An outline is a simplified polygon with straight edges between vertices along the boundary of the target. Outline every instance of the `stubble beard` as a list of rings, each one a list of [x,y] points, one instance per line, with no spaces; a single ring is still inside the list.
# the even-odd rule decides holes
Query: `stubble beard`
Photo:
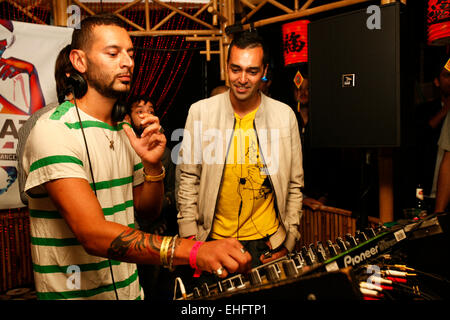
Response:
[[[116,80],[116,75],[112,76],[111,81],[109,76],[103,72],[97,69],[93,64],[88,61],[88,70],[85,74],[87,83],[98,92],[105,97],[110,98],[118,99],[130,91],[130,86],[129,82],[123,90],[119,90],[114,88],[114,84]]]

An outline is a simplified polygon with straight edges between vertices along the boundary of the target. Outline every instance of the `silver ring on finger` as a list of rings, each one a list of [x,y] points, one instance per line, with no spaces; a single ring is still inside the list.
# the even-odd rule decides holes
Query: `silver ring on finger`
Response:
[[[221,267],[214,271],[214,274],[220,277],[224,273],[225,269],[221,266]]]

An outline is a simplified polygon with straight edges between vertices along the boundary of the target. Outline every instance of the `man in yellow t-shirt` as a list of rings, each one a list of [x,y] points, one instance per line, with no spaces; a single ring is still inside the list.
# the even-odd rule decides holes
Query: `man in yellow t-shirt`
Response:
[[[266,174],[259,150],[257,138],[252,125],[258,108],[242,117],[235,113],[236,122],[235,128],[227,158],[223,176],[222,184],[218,199],[218,203],[210,237],[214,239],[219,239],[233,237],[242,241],[255,240],[267,238],[278,230],[279,224],[274,205],[274,196],[269,176]]]
[[[227,68],[230,90],[197,102],[191,106],[185,127],[183,140],[178,159],[179,187],[177,194],[179,232],[181,237],[194,237],[198,241],[232,238],[238,239],[252,257],[252,268],[284,256],[293,249],[300,236],[298,228],[301,215],[303,178],[301,143],[296,117],[290,107],[263,94],[259,89],[267,72],[268,59],[262,39],[254,32],[245,32],[233,39],[229,49]],[[218,263],[214,273],[226,276],[231,272]]]

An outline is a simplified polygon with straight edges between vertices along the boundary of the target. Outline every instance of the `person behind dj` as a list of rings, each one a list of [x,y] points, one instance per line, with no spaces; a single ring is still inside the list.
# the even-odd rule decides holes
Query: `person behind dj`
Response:
[[[134,51],[131,39],[121,20],[113,15],[88,16],[81,23],[81,28],[74,30],[71,45],[70,59],[73,66],[86,83],[86,92],[75,91],[75,105],[68,101],[43,116],[38,120],[27,141],[23,158],[23,169],[27,175],[25,190],[29,196],[32,252],[35,282],[38,299],[142,299],[136,263],[162,264],[168,266],[188,264],[191,259],[199,270],[210,272],[223,266],[231,272],[248,270],[250,257],[236,239],[224,239],[194,247],[196,241],[150,234],[134,229],[134,211],[150,218],[158,216],[164,193],[163,183],[164,171],[161,161],[166,142],[157,117],[147,114],[141,119],[141,125],[149,124],[140,136],[136,136],[131,127],[112,118],[113,109],[118,97],[129,92],[134,68]]]
[[[229,49],[227,68],[230,85],[229,91],[194,103],[190,108],[185,127],[185,132],[178,159],[180,178],[177,200],[179,209],[178,218],[180,237],[193,237],[200,241],[231,238],[239,239],[252,256],[252,267],[262,264],[283,256],[293,249],[300,235],[298,230],[301,213],[303,177],[301,145],[296,117],[290,107],[263,94],[259,90],[262,78],[267,71],[268,59],[263,41],[256,33],[247,31],[233,39]],[[217,270],[215,274],[221,274],[222,270]]]
[[[445,118],[450,110],[450,71],[445,68],[446,63],[448,59],[447,55],[439,55],[433,65],[433,83],[438,92],[437,97],[430,101],[418,105],[415,110],[415,123],[416,145],[414,157],[415,163],[414,171],[417,176],[414,183],[415,185],[422,184],[424,195],[426,195],[430,207],[434,207],[434,202],[436,198],[436,185],[437,173],[442,155],[438,155],[438,148],[437,144],[439,139]]]
[[[16,150],[16,153],[18,161],[18,182],[21,201],[26,205],[28,204],[28,198],[24,190],[26,177],[23,170],[19,170],[22,166],[22,157],[26,141],[32,129],[40,116],[49,111],[54,109],[66,99],[70,100],[72,96],[67,87],[67,78],[74,70],[69,58],[71,48],[70,43],[60,51],[55,62],[54,78],[55,78],[58,102],[50,103],[44,107],[34,112],[20,128],[18,131],[18,142]]]
[[[136,223],[138,228],[145,232],[161,235],[168,235],[173,236],[178,234],[177,213],[175,202],[175,166],[171,158],[171,150],[166,146],[161,160],[166,172],[164,179],[164,199],[159,217],[155,220],[149,220],[136,216]],[[137,264],[140,282],[145,294],[145,299],[172,299],[173,295],[173,285],[175,278],[175,274],[158,265]],[[124,120],[132,125],[134,131],[137,135],[141,135],[146,126],[139,123],[146,114],[156,115],[153,101],[143,94],[129,98],[127,105],[127,113]]]
[[[447,111],[446,117],[442,126],[441,133],[438,142],[438,158],[436,164],[436,175],[434,184],[436,185],[436,199],[434,213],[449,212],[450,208],[449,203],[450,205],[450,111]]]

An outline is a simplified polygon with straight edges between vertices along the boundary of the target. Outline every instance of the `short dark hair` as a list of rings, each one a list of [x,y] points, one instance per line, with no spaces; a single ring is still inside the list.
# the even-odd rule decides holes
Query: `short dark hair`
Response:
[[[253,31],[245,31],[236,35],[233,39],[229,47],[228,52],[228,58],[227,62],[229,62],[231,50],[234,46],[241,49],[260,47],[263,49],[263,65],[265,66],[269,64],[269,60],[268,51],[265,43],[263,39],[257,32]]]
[[[127,109],[127,113],[129,114],[131,113],[132,105],[137,102],[141,101],[141,100],[145,102],[150,102],[153,106],[153,108],[155,108],[155,104],[153,100],[147,96],[145,95],[136,95],[129,98],[128,101],[126,109]]]
[[[116,26],[126,29],[125,23],[119,18],[113,14],[110,13],[106,14],[101,14],[87,17],[81,21],[80,28],[74,30],[72,37],[72,44],[71,42],[72,49],[77,49],[86,50],[90,46],[92,38],[92,32],[94,27],[107,25]]]
[[[57,94],[59,103],[61,103],[64,101],[65,97],[68,93],[67,78],[67,74],[74,74],[76,71],[71,63],[69,56],[71,51],[71,45],[69,44],[62,49],[59,53],[56,60],[55,65],[55,70],[54,74],[56,85]]]

